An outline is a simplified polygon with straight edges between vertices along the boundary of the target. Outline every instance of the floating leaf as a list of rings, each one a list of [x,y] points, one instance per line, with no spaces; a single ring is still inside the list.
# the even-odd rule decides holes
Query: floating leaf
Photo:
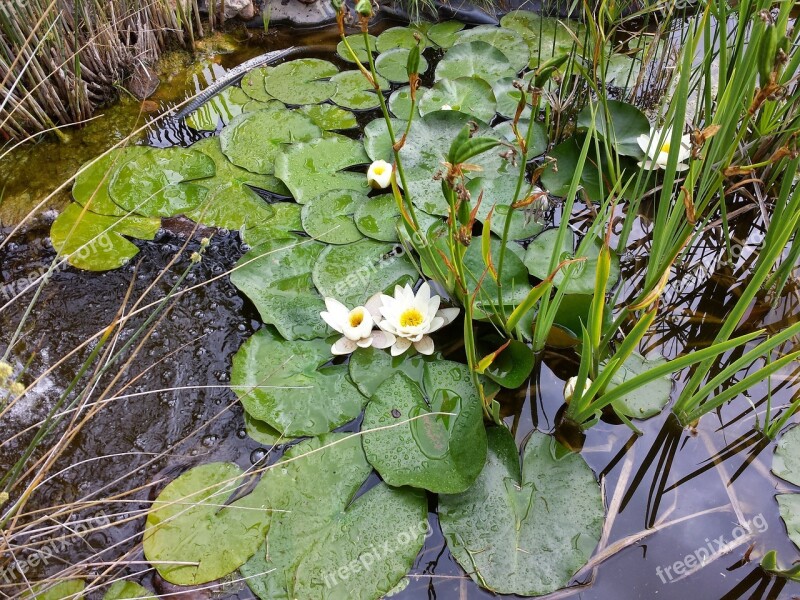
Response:
[[[271,447],[290,441],[285,438],[276,430],[268,424],[253,417],[248,413],[244,413],[245,430],[247,435],[258,443],[264,446]]]
[[[29,590],[23,591],[20,597],[27,599],[46,600],[83,600],[84,596],[83,591],[86,588],[84,580],[66,580],[51,584],[43,583],[35,585]]]
[[[306,341],[287,341],[268,328],[263,328],[246,341],[234,357],[231,375],[231,387],[240,399],[246,411],[254,418],[267,423],[286,437],[308,436],[328,432],[356,418],[360,413],[367,399],[361,395],[349,379],[347,365],[323,366],[331,360],[331,343],[321,339]]]
[[[256,101],[267,102],[274,99],[266,90],[264,80],[272,67],[267,66],[263,66],[250,71],[242,78],[241,87],[245,94]]]
[[[390,82],[399,83],[407,83],[409,80],[407,69],[409,50],[404,48],[395,48],[380,54],[375,62],[376,71]],[[428,63],[424,56],[420,56],[419,69],[419,74],[424,74],[428,68]]]
[[[530,59],[530,51],[522,36],[514,30],[492,25],[481,25],[458,33],[456,37],[456,44],[478,41],[483,41],[498,49],[505,55],[515,72],[519,72],[528,66]]]
[[[580,172],[579,183],[590,199],[600,202],[605,196],[601,182],[600,176],[591,148],[582,169],[578,169],[578,164],[583,140],[576,137],[572,137],[556,146],[548,153],[548,157],[555,160],[555,165],[548,165],[541,178],[542,185],[551,193],[557,196],[566,196],[570,187],[573,176],[576,172]]]
[[[409,86],[406,85],[394,91],[390,96],[388,103],[388,107],[391,113],[399,119],[408,120],[411,115],[412,105]],[[429,88],[420,86],[417,91],[417,103]]]
[[[282,149],[290,143],[309,141],[318,138],[322,135],[322,131],[307,115],[295,110],[285,110],[277,111],[268,109],[239,115],[220,134],[221,147],[224,154],[236,165],[254,173],[271,174],[275,173],[275,162]]]
[[[201,465],[187,471],[171,482],[163,489],[149,510],[143,536],[143,546],[145,557],[165,580],[178,585],[197,585],[216,580],[229,574],[245,563],[262,543],[269,524],[270,514],[264,485],[258,484],[251,493],[231,503],[228,502],[236,490],[248,481],[243,472],[236,464],[219,462]],[[196,565],[174,564],[180,562],[198,563]]]
[[[420,50],[424,50],[426,46],[426,36],[417,29],[409,27],[392,27],[382,32],[377,39],[377,48],[380,53],[385,53],[397,48],[410,49],[417,45],[416,35],[420,37]]]
[[[321,129],[325,131],[340,130],[345,130],[354,128],[358,126],[355,116],[350,112],[329,104],[318,104],[299,107],[299,111],[306,115]]]
[[[50,235],[53,246],[60,257],[68,256],[68,263],[75,267],[92,271],[103,271],[117,268],[125,264],[139,252],[139,248],[123,236],[149,240],[153,240],[161,225],[160,219],[155,219],[132,216],[119,218],[97,215],[72,203],[56,219],[52,225]]]
[[[531,135],[530,144],[526,158],[529,160],[544,153],[547,149],[549,140],[546,129],[542,123],[533,122],[533,131]],[[511,121],[504,121],[493,128],[498,134],[517,148],[518,144],[516,136],[513,130]],[[525,139],[527,138],[530,121],[526,119],[520,119],[518,126],[519,133]]]
[[[334,103],[342,107],[353,110],[368,110],[376,108],[381,104],[374,88],[360,71],[343,71],[331,79],[337,86],[336,94],[331,98]],[[384,78],[379,76],[378,84],[382,90],[389,90],[389,84]]]
[[[370,462],[377,470],[385,482],[393,486],[411,485],[437,493],[457,493],[466,490],[476,479],[486,459],[486,442],[480,397],[472,382],[469,368],[446,360],[425,365],[425,396],[416,382],[403,373],[395,373],[377,389],[366,409],[362,426],[364,449]]]
[[[362,234],[376,240],[386,242],[398,242],[397,228],[400,212],[395,199],[392,194],[383,194],[369,199],[357,206],[354,216],[355,225]]]
[[[215,131],[221,123],[225,125],[244,111],[244,107],[253,99],[240,88],[235,86],[229,86],[214,96],[207,102],[188,116],[185,121],[188,126],[194,129],[204,131]]]
[[[511,210],[511,221],[508,232],[508,240],[522,240],[539,234],[544,228],[544,224],[540,221],[526,208],[512,209],[510,204],[525,198],[529,190],[527,185],[523,185],[518,198],[514,198],[517,182],[517,178],[507,177],[488,179],[479,177],[467,183],[467,189],[470,193],[473,206],[481,196],[481,203],[476,214],[476,219],[483,224],[488,217],[491,210],[492,214],[490,226],[492,232],[501,237],[504,232],[507,215]]]
[[[605,67],[605,84],[623,89],[628,89],[634,86],[638,79],[641,69],[641,62],[638,58],[616,53],[609,56]],[[601,71],[598,68],[598,77]]]
[[[507,77],[495,81],[492,86],[496,101],[496,108],[498,113],[507,118],[512,119],[514,118],[521,96],[522,92],[513,85],[517,79],[513,77]],[[531,114],[530,103],[530,94],[526,94],[527,103],[521,115],[521,119],[529,119]]]
[[[781,517],[786,527],[788,535],[792,542],[800,549],[800,494],[778,494],[776,497],[779,507]]]
[[[494,118],[496,110],[496,103],[494,93],[491,86],[485,81],[478,77],[464,77],[453,80],[445,79],[437,82],[428,90],[419,96],[419,111],[421,116],[431,112],[441,110],[443,106],[448,105],[451,109],[471,115],[484,122],[489,122]]]
[[[590,469],[580,455],[570,453],[550,436],[534,431],[525,446],[521,465],[514,440],[507,429],[494,427],[487,431],[489,451],[485,466],[474,485],[463,494],[439,496],[439,519],[448,547],[458,562],[478,585],[499,594],[530,596],[544,595],[566,586],[576,571],[586,563],[600,538],[604,509],[600,489]]]
[[[474,41],[455,45],[448,50],[437,66],[435,72],[435,77],[437,81],[444,78],[455,79],[461,77],[477,76],[491,83],[501,78],[517,75],[516,71],[503,53],[492,45],[482,41]]]
[[[368,347],[370,348],[358,348],[351,356],[349,363],[349,372],[352,380],[366,397],[371,397],[381,385],[385,381],[395,373],[404,373],[414,381],[422,381],[425,364],[438,359],[438,355],[427,356],[419,354],[397,356],[393,357],[388,351]]]
[[[531,11],[517,10],[506,14],[501,20],[501,25],[505,28],[512,29],[522,36],[529,48],[530,54],[529,68],[533,68],[555,56],[569,54],[578,39],[582,43],[585,38],[585,27],[577,22],[549,17],[544,17]]]
[[[339,72],[336,66],[327,61],[315,58],[303,58],[286,62],[270,69],[266,74],[264,81],[266,92],[278,100],[290,105],[313,104],[324,102],[336,93],[336,84],[328,80]]]
[[[274,215],[268,220],[258,225],[247,233],[247,242],[253,247],[270,240],[284,238],[301,239],[294,233],[303,231],[301,220],[301,206],[293,202],[278,202],[270,205]]]
[[[485,376],[508,389],[516,389],[521,387],[531,374],[534,364],[534,355],[529,346],[516,340],[509,340],[509,344],[495,356],[491,363],[484,372]],[[479,351],[485,356],[495,353],[504,345],[505,341],[493,336],[491,338],[479,340]]]
[[[418,274],[412,262],[397,245],[385,244],[368,239],[363,239],[355,243],[342,246],[328,246],[321,254],[313,269],[313,280],[318,290],[323,296],[337,299],[348,307],[363,306],[374,293],[392,291],[395,285],[403,285],[416,281]]]
[[[75,201],[81,206],[88,206],[89,210],[96,214],[121,217],[128,215],[128,212],[115,203],[109,195],[109,185],[114,173],[126,162],[149,151],[147,146],[130,146],[123,148],[115,149],[102,158],[90,160],[82,166],[87,169],[78,174],[75,179],[72,190],[72,195]]]
[[[266,475],[275,498],[273,508],[286,512],[275,512],[268,541],[241,570],[253,592],[264,600],[317,599],[329,598],[378,599],[394,589],[408,571],[422,546],[427,528],[427,501],[423,493],[409,489],[395,489],[381,483],[355,498],[371,471],[357,435],[330,434],[298,444]],[[380,552],[388,544],[392,551]]]
[[[298,203],[302,204],[326,191],[334,189],[349,190],[365,193],[370,189],[365,174],[345,171],[347,168],[368,163],[369,158],[364,150],[363,143],[337,134],[326,134],[325,137],[306,143],[294,144],[277,157],[275,165],[275,173],[287,186]]]
[[[427,38],[432,42],[441,48],[450,48],[456,41],[458,32],[464,29],[465,24],[461,22],[453,20],[454,21],[446,21],[432,25],[427,32]]]
[[[359,33],[346,36],[347,41],[359,61],[366,65],[368,61],[367,46],[363,34]],[[355,64],[350,52],[344,42],[340,41],[337,45],[337,53],[342,59]],[[376,47],[376,42],[377,38],[370,34],[368,35],[370,48],[373,54],[377,52]]]
[[[794,426],[784,432],[778,443],[773,457],[772,468],[773,473],[779,477],[795,485],[800,485],[800,426]]]
[[[148,590],[135,582],[120,580],[111,585],[103,597],[103,600],[158,600],[156,596]]]
[[[365,237],[356,226],[353,217],[358,207],[370,201],[366,195],[349,190],[333,190],[314,198],[304,205],[301,214],[303,227],[308,235],[319,241],[331,244],[349,244]]]
[[[559,271],[553,280],[554,286],[569,294],[592,294],[594,290],[598,257],[602,246],[601,241],[593,237],[586,246],[584,253],[578,255],[575,245],[575,236],[571,229],[567,228],[561,249],[556,248],[558,233],[558,228],[552,228],[543,232],[530,243],[525,254],[524,262],[531,275],[540,279],[545,279],[550,273],[551,258],[554,254],[559,257],[556,263],[568,258],[585,257],[587,260],[569,266]],[[617,282],[620,274],[619,258],[613,251],[607,289],[611,289]],[[565,271],[570,271],[570,280],[564,285]]]
[[[199,151],[178,147],[162,149],[149,147],[145,153],[139,153],[116,170],[109,184],[109,194],[113,201],[125,210],[144,216],[153,217],[168,217],[186,213],[199,205],[206,197],[208,190],[204,185],[192,182],[211,177],[215,174],[215,165],[213,159]]]
[[[668,375],[664,375],[628,393],[613,403],[613,407],[617,412],[634,419],[647,419],[660,413],[669,401],[672,388],[672,378]],[[660,357],[649,359],[637,353],[633,353],[626,360],[612,378],[606,390],[611,391],[618,386],[636,376],[647,372],[665,363],[666,359]]]
[[[314,287],[311,276],[311,272],[325,246],[311,240],[298,240],[290,238],[280,238],[267,241],[246,253],[238,262],[231,275],[231,282],[253,302],[265,323],[274,325],[280,334],[287,339],[311,339],[326,336],[328,329],[318,314],[325,309],[324,301]]]
[[[607,123],[606,115],[602,106],[598,104],[587,106],[578,114],[578,127],[589,128],[592,123],[592,110],[596,112],[595,128],[598,135],[609,140],[620,154],[640,158],[644,158],[643,152],[637,141],[639,135],[650,135],[650,125],[646,116],[637,108],[624,102],[609,100],[607,103],[611,124],[610,128]]]

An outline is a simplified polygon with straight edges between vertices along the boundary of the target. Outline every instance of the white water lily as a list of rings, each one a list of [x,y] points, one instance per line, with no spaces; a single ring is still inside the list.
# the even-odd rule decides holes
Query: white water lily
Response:
[[[373,302],[372,307],[375,314],[363,305],[350,310],[342,303],[332,298],[325,298],[327,311],[323,311],[319,314],[328,325],[343,336],[332,345],[331,350],[334,355],[343,355],[352,353],[359,347],[365,348],[372,346],[379,348],[386,348],[394,343],[394,336],[389,336],[378,330],[373,330],[377,318],[381,318]]]
[[[577,377],[570,377],[566,382],[564,389],[564,397],[567,404],[569,404],[572,399],[574,395],[577,383]],[[585,381],[584,389],[584,393],[589,389],[592,384],[592,380],[587,377]]]
[[[648,170],[657,169],[666,169],[671,147],[672,129],[662,130],[653,129],[649,134],[643,134],[637,137],[637,142],[642,150],[648,158],[646,160],[638,162],[638,166],[643,167]],[[689,134],[681,135],[680,146],[678,152],[678,162],[675,169],[682,172],[690,167],[684,163],[691,155],[691,143]]]
[[[416,295],[409,284],[404,287],[396,286],[394,296],[381,295],[382,305],[379,310],[383,318],[377,325],[385,332],[396,338],[391,347],[391,354],[395,356],[403,354],[412,344],[420,354],[429,355],[433,353],[434,343],[428,335],[453,321],[459,312],[458,308],[439,309],[441,298],[437,295],[431,296],[430,286],[426,281],[420,287]]]
[[[390,186],[393,168],[391,164],[383,160],[377,160],[372,163],[369,168],[367,174],[367,179],[370,186],[374,189],[384,189]]]

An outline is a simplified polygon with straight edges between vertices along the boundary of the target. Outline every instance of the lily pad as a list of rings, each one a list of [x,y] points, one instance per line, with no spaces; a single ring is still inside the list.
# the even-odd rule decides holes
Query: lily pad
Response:
[[[294,233],[303,231],[301,219],[301,206],[293,202],[278,202],[270,205],[274,215],[268,220],[258,225],[247,232],[247,243],[254,247],[262,243],[280,238],[301,239]]]
[[[491,83],[501,78],[514,76],[517,72],[503,53],[493,46],[483,41],[473,41],[455,45],[449,49],[436,67],[435,74],[435,79],[455,79],[461,77],[477,76]]]
[[[772,468],[773,473],[779,477],[795,485],[800,485],[800,426],[793,426],[784,433],[778,443],[773,457]]]
[[[792,542],[800,549],[800,494],[780,494],[776,496],[779,507],[780,515],[786,526],[787,532]]]
[[[300,107],[299,111],[306,115],[321,129],[325,131],[341,130],[345,130],[354,128],[358,126],[355,116],[350,112],[336,106],[329,104],[317,104]]]
[[[546,129],[542,123],[534,122],[530,143],[527,154],[526,159],[529,160],[544,153],[547,149],[549,140]],[[503,138],[518,149],[518,144],[516,136],[513,130],[511,121],[504,121],[494,127],[495,131]],[[528,133],[528,129],[530,122],[528,119],[520,119],[518,126],[518,130],[521,136],[525,139]]]
[[[410,568],[422,545],[427,528],[427,501],[423,493],[409,489],[395,489],[381,483],[356,497],[371,471],[357,435],[331,434],[297,444],[267,475],[275,500],[273,507],[286,512],[276,512],[267,542],[241,570],[254,593],[264,600],[343,598],[368,600],[382,597],[395,588]],[[391,552],[379,552],[388,543]]]
[[[215,165],[213,159],[201,152],[195,150],[175,147],[163,149],[149,147],[146,153],[139,153],[116,170],[109,184],[109,194],[112,200],[126,211],[149,217],[167,217],[183,214],[197,207],[206,197],[208,190],[201,180],[211,177],[215,174]]]
[[[40,600],[83,600],[84,596],[83,592],[86,586],[83,580],[74,579],[62,581],[52,584],[43,583],[32,586],[32,590],[25,591],[19,596],[22,598]]]
[[[499,114],[509,119],[514,118],[521,96],[521,91],[512,85],[517,79],[513,77],[507,77],[495,81],[492,87],[496,100],[496,109]],[[528,103],[521,113],[521,119],[530,119],[531,111],[530,106]],[[526,93],[526,98],[530,103],[530,95]]]
[[[332,244],[348,244],[359,240],[364,237],[356,226],[353,216],[358,207],[369,201],[366,195],[350,190],[333,190],[314,198],[303,206],[301,215],[303,227],[309,236],[321,242]]]
[[[245,94],[254,100],[262,102],[267,102],[274,99],[266,90],[264,80],[272,67],[264,66],[249,71],[243,78],[241,84],[241,88]]]
[[[225,125],[244,111],[244,107],[252,100],[240,87],[230,86],[220,92],[202,106],[187,117],[185,122],[191,128],[203,131],[215,131],[220,124]]]
[[[370,239],[363,239],[355,243],[341,246],[328,246],[321,254],[315,264],[312,272],[314,284],[323,296],[337,299],[348,307],[363,306],[370,297],[379,292],[392,291],[396,285],[404,286],[417,280],[418,274],[412,262],[397,245],[381,243]]]
[[[385,53],[397,48],[410,49],[417,45],[416,35],[420,37],[420,50],[424,50],[427,44],[426,36],[418,29],[410,27],[392,27],[382,32],[377,39],[377,48],[380,53]]]
[[[629,89],[637,82],[641,69],[641,62],[638,58],[622,54],[614,53],[608,59],[606,63],[604,81],[606,85],[612,86],[623,89]],[[598,76],[600,74],[598,69]]]
[[[347,41],[353,51],[358,59],[362,64],[366,65],[368,60],[367,47],[363,34],[359,33],[346,36]],[[355,63],[350,52],[344,42],[340,41],[337,46],[337,53],[339,57],[348,62]],[[377,53],[376,44],[377,38],[370,34],[368,35],[370,48],[373,54]]]
[[[221,147],[224,154],[236,165],[254,173],[271,174],[275,173],[275,162],[282,149],[289,144],[317,139],[322,135],[322,131],[307,115],[295,110],[263,110],[250,113],[245,113],[234,119],[220,134]]]
[[[522,386],[530,375],[534,366],[534,354],[529,346],[516,340],[508,340],[509,344],[498,354],[484,372],[485,376],[508,389],[516,389]],[[506,342],[493,336],[491,338],[479,340],[479,351],[485,356],[498,351]]]
[[[552,57],[571,53],[576,39],[583,42],[585,34],[585,28],[577,22],[549,17],[544,17],[534,12],[522,10],[516,10],[505,15],[501,20],[501,25],[505,28],[512,29],[522,36],[530,49],[530,59],[529,66],[531,70]]]
[[[390,82],[399,83],[407,83],[409,79],[407,72],[407,67],[409,54],[409,50],[405,48],[395,48],[380,54],[375,62],[376,71]],[[419,75],[424,74],[428,68],[427,60],[421,54],[419,62]]]
[[[514,439],[506,428],[491,428],[487,433],[489,450],[485,466],[474,485],[463,494],[439,496],[439,519],[448,547],[455,558],[477,584],[496,593],[529,596],[544,595],[566,586],[576,571],[586,563],[600,539],[604,510],[600,489],[591,470],[579,454],[570,453],[553,438],[540,432],[533,432],[525,447],[521,463]]]
[[[149,510],[143,537],[143,547],[145,556],[164,579],[178,585],[196,585],[206,583],[228,575],[245,563],[262,543],[270,522],[270,513],[264,486],[258,483],[251,493],[233,502],[228,502],[236,490],[247,482],[244,472],[233,463],[209,463],[194,468],[184,473],[165,487]],[[193,562],[197,565],[181,565],[176,562]]]
[[[334,103],[344,108],[352,110],[368,110],[376,108],[381,104],[374,88],[360,71],[344,71],[338,74],[331,79],[337,86],[336,94],[331,98]],[[382,90],[388,90],[391,84],[379,75],[378,84]]]
[[[479,475],[486,456],[486,442],[480,397],[472,382],[468,367],[448,361],[426,364],[425,395],[416,382],[403,373],[395,373],[377,389],[366,409],[362,426],[363,445],[368,459],[375,467],[385,482],[393,486],[411,485],[437,493],[457,493],[466,490]]]
[[[427,356],[419,354],[397,356],[393,357],[386,351],[370,347],[357,349],[351,356],[349,363],[349,370],[351,378],[365,397],[371,397],[382,383],[398,372],[403,373],[415,381],[422,381],[425,364],[440,358],[437,354]]]
[[[264,81],[266,92],[277,99],[289,105],[317,104],[329,99],[336,93],[336,84],[329,79],[338,73],[336,66],[325,60],[314,58],[303,58],[286,62],[270,69],[265,76]]]
[[[490,230],[498,236],[502,237],[504,231],[507,214],[511,212],[511,221],[508,233],[508,240],[520,240],[529,238],[538,234],[544,229],[544,224],[540,221],[529,211],[524,208],[514,209],[510,208],[512,203],[524,199],[529,191],[528,186],[523,185],[518,198],[514,198],[517,183],[516,178],[507,177],[494,179],[476,178],[468,183],[467,189],[470,193],[473,206],[483,194],[476,218],[480,223],[485,223],[491,210]]]
[[[446,105],[454,110],[469,114],[484,122],[489,122],[494,118],[496,111],[496,102],[494,93],[491,86],[485,81],[478,77],[464,77],[453,80],[446,79],[436,82],[432,87],[419,97],[419,111],[421,115],[440,110]]]
[[[518,72],[527,67],[530,60],[530,51],[522,36],[514,30],[492,25],[481,25],[458,33],[456,37],[456,44],[466,43],[476,41],[482,41],[488,43],[499,50],[506,56],[514,71]]]
[[[328,432],[356,418],[362,410],[367,399],[360,394],[349,378],[347,365],[324,366],[331,358],[330,342],[320,339],[305,341],[287,341],[268,328],[264,328],[247,340],[234,357],[231,375],[231,387],[240,399],[246,411],[254,418],[267,423],[287,437],[310,436]]]
[[[429,40],[441,48],[447,49],[456,43],[457,33],[464,29],[465,24],[459,21],[453,20],[434,24],[429,28],[426,34]]]
[[[596,112],[595,128],[598,135],[609,140],[620,154],[640,158],[644,158],[643,152],[637,141],[639,135],[650,135],[650,125],[646,116],[636,107],[620,101],[611,100],[607,102],[611,125],[609,128],[606,116],[602,106],[598,104],[586,107],[578,114],[578,127],[587,128],[591,126],[592,120],[592,109]]]
[[[134,582],[128,581],[116,581],[107,591],[102,600],[158,600],[156,596],[144,587]]]
[[[311,272],[325,246],[311,240],[300,240],[289,238],[278,238],[266,242],[250,250],[238,262],[231,275],[231,282],[253,302],[265,323],[274,325],[283,337],[290,340],[318,338],[327,335],[327,327],[318,314],[325,309],[324,301],[314,287],[311,276]]]
[[[396,90],[389,96],[388,107],[391,113],[399,119],[408,120],[411,115],[412,105],[409,86],[407,85]],[[420,86],[417,91],[417,103],[429,88]]]
[[[245,412],[244,415],[245,431],[248,436],[260,444],[267,447],[272,447],[290,441],[283,436],[276,430],[268,424],[252,417],[249,413]]]
[[[116,204],[109,195],[109,184],[115,172],[126,162],[149,151],[147,146],[129,146],[113,150],[104,157],[88,161],[84,166],[90,165],[85,170],[76,176],[72,190],[73,199],[81,206],[88,206],[89,210],[96,214],[121,217],[128,215],[128,212]]]
[[[50,233],[52,244],[60,257],[68,256],[67,262],[74,267],[92,271],[103,271],[117,268],[125,264],[139,252],[139,248],[125,237],[153,240],[161,225],[160,219],[132,216],[119,218],[93,214],[72,203],[54,220]]]
[[[613,407],[617,413],[621,413],[630,418],[639,419],[647,419],[660,413],[669,401],[672,388],[672,380],[669,375],[665,375],[628,393],[613,403]],[[612,378],[606,390],[610,391],[626,381],[664,364],[667,360],[662,357],[649,359],[637,353],[632,353]]]
[[[531,275],[540,279],[545,279],[550,273],[550,267],[551,257],[556,253],[559,257],[558,261],[579,256],[575,247],[575,236],[571,229],[567,229],[561,249],[556,249],[558,233],[558,228],[552,228],[543,232],[530,243],[525,254],[524,263]],[[600,239],[592,238],[585,247],[585,251],[579,255],[588,259],[584,261],[574,264],[559,271],[553,280],[554,286],[569,294],[593,294],[594,290],[598,257],[602,246]],[[611,264],[607,289],[612,289],[620,277],[619,257],[612,251]],[[568,269],[570,274],[569,281],[565,284],[565,273]]]
[[[400,212],[393,194],[384,194],[371,198],[357,206],[354,216],[355,225],[362,234],[376,240],[386,242],[398,242],[397,227]]]
[[[554,159],[555,163],[547,166],[541,178],[542,185],[554,195],[564,197],[568,192],[574,174],[579,171],[578,165],[583,139],[572,137],[554,147],[548,154],[549,158]],[[591,149],[580,173],[579,183],[589,198],[595,201],[601,201],[605,196],[604,190],[595,158]]]

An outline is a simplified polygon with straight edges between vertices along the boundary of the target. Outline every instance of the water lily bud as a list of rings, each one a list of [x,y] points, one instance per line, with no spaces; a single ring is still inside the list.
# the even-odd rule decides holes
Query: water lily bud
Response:
[[[370,0],[358,0],[355,7],[357,13],[363,17],[371,17],[373,13],[372,9],[372,5]]]
[[[6,362],[0,361],[0,385],[4,382],[10,377],[13,372],[12,366]]]
[[[564,388],[564,397],[567,404],[569,404],[574,394],[577,383],[577,377],[570,377],[567,381]],[[592,380],[586,377],[584,388],[584,393],[589,389],[592,384]]]
[[[407,74],[410,79],[414,75],[418,74],[419,69],[420,57],[420,52],[419,43],[418,45],[413,46],[409,52],[407,63]]]
[[[370,165],[367,174],[367,179],[370,186],[374,189],[385,189],[391,184],[391,180],[393,168],[391,164],[383,160],[377,160]]]

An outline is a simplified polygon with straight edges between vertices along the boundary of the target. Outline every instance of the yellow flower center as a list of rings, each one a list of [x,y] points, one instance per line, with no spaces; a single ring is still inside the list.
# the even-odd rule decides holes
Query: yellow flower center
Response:
[[[415,327],[421,325],[424,320],[423,314],[417,308],[408,308],[401,314],[399,319],[401,327]]]
[[[379,176],[380,175],[384,174],[385,170],[385,167],[381,166],[378,166],[374,168],[374,174]]]
[[[669,153],[670,149],[670,142],[665,142],[661,147],[660,151],[663,153]]]
[[[351,327],[355,328],[359,326],[363,322],[364,318],[364,314],[362,310],[353,310],[349,316],[349,323]]]

